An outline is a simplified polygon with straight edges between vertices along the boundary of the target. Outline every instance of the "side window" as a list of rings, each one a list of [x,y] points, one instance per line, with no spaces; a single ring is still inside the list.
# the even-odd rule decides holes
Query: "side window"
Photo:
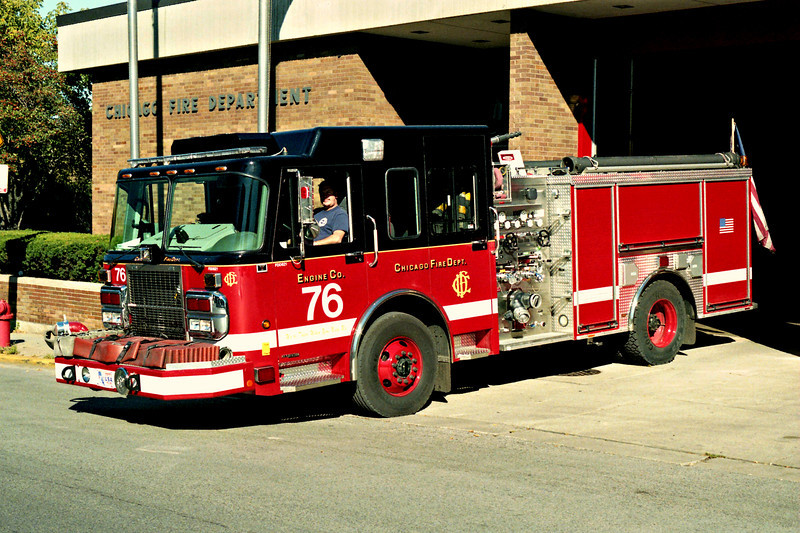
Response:
[[[359,234],[353,220],[358,220],[361,209],[358,199],[359,183],[354,167],[330,166],[316,166],[282,170],[281,189],[275,224],[274,256],[276,260],[300,256],[302,247],[308,257],[313,257],[338,253],[352,248],[349,244],[357,240]],[[314,218],[320,230],[313,239],[308,235],[304,235],[300,221],[299,204],[299,182],[301,178],[305,179],[309,178],[313,189],[312,198]]]
[[[449,234],[454,234],[477,229],[476,206],[476,192],[477,171],[474,166],[448,166],[431,168],[427,174],[429,231],[434,235]]]
[[[404,239],[417,237],[421,234],[419,188],[419,177],[416,169],[412,167],[387,169],[385,176],[386,206],[388,234],[391,239]]]
[[[353,242],[352,221],[352,211],[349,204],[352,200],[351,188],[352,184],[348,173],[340,170],[326,169],[308,169],[303,175],[312,177],[314,193],[313,197],[315,218],[320,226],[321,234],[327,235],[326,226],[330,225],[333,230],[345,231],[341,242]],[[315,174],[309,174],[313,170]]]

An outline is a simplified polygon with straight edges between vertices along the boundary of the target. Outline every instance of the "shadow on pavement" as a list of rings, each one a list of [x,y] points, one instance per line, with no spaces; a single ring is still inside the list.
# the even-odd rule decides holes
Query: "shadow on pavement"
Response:
[[[622,361],[613,348],[605,345],[590,345],[577,341],[537,347],[505,353],[492,357],[459,363],[453,366],[453,394],[466,393],[490,386],[506,384],[548,376],[590,372],[599,366]]]
[[[599,343],[590,345],[583,341],[567,342],[505,353],[492,357],[457,364],[453,366],[453,390],[450,394],[466,393],[486,387],[557,375],[594,375],[602,373],[597,367],[614,363],[629,364],[618,353],[618,340],[606,337],[598,339]],[[695,344],[689,348],[698,348],[735,342],[723,331],[712,333],[698,330]],[[436,395],[433,401],[446,401],[446,395]],[[685,351],[680,351],[676,357],[688,356]]]
[[[92,396],[73,398],[72,411],[119,419],[134,424],[142,424],[177,430],[209,430],[302,422],[339,417],[346,414],[356,413],[351,403],[352,387],[348,384],[273,397],[259,397],[247,395],[208,399],[166,401],[143,398],[115,396]]]
[[[361,414],[351,402],[354,384],[341,385],[273,397],[258,397],[247,395],[210,399],[166,401],[132,397],[113,396],[103,393],[93,396],[73,398],[72,411],[118,419],[134,424],[142,424],[176,430],[208,430],[302,422],[340,417],[347,414]],[[453,390],[448,394],[434,393],[432,402],[446,402],[449,395],[465,394],[488,387],[555,375],[579,375],[590,376],[603,372],[597,368],[612,363],[625,364],[611,343],[587,345],[583,340],[537,347],[453,365]],[[699,330],[694,348],[734,342],[723,332],[708,332]],[[686,352],[679,352],[678,357],[686,356]]]
[[[720,330],[728,332],[768,347],[800,357],[800,322],[796,322],[789,315],[788,311],[784,313],[772,307],[772,311],[760,308],[749,312],[738,313],[702,320],[701,323]]]

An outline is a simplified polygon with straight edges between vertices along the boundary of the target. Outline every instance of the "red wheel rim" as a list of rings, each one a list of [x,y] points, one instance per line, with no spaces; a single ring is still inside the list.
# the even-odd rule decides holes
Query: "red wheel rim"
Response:
[[[654,303],[649,312],[648,317],[648,334],[651,341],[656,347],[661,348],[668,346],[675,338],[677,331],[677,312],[672,302],[666,299],[659,299]]]
[[[391,340],[384,347],[378,359],[378,378],[384,390],[392,396],[404,396],[411,393],[416,388],[423,370],[422,356],[418,346],[410,339],[406,337],[399,337]]]

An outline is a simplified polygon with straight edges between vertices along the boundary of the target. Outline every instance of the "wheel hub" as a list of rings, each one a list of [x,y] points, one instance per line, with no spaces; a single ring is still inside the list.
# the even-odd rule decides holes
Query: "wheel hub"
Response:
[[[378,363],[378,377],[385,391],[394,396],[403,396],[410,393],[416,386],[422,371],[422,358],[419,349],[415,343],[407,338],[401,337],[389,341],[382,351]]]
[[[677,312],[672,302],[666,299],[660,299],[655,302],[651,308],[648,317],[648,334],[651,341],[656,347],[662,348],[668,346],[674,339],[676,335],[678,322],[677,317]]]

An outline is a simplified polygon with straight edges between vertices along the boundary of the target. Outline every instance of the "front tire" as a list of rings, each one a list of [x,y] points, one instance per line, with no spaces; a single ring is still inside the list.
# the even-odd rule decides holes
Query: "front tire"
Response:
[[[659,365],[671,362],[679,350],[685,336],[687,320],[686,306],[678,289],[670,282],[663,280],[657,280],[647,287],[640,296],[633,312],[632,329],[623,348],[623,355],[635,363],[649,365]]]
[[[417,412],[429,401],[436,379],[437,359],[434,340],[425,324],[413,316],[399,312],[390,312],[378,318],[369,328],[358,350],[357,368],[358,372],[354,402],[361,408],[383,417],[403,416]]]

